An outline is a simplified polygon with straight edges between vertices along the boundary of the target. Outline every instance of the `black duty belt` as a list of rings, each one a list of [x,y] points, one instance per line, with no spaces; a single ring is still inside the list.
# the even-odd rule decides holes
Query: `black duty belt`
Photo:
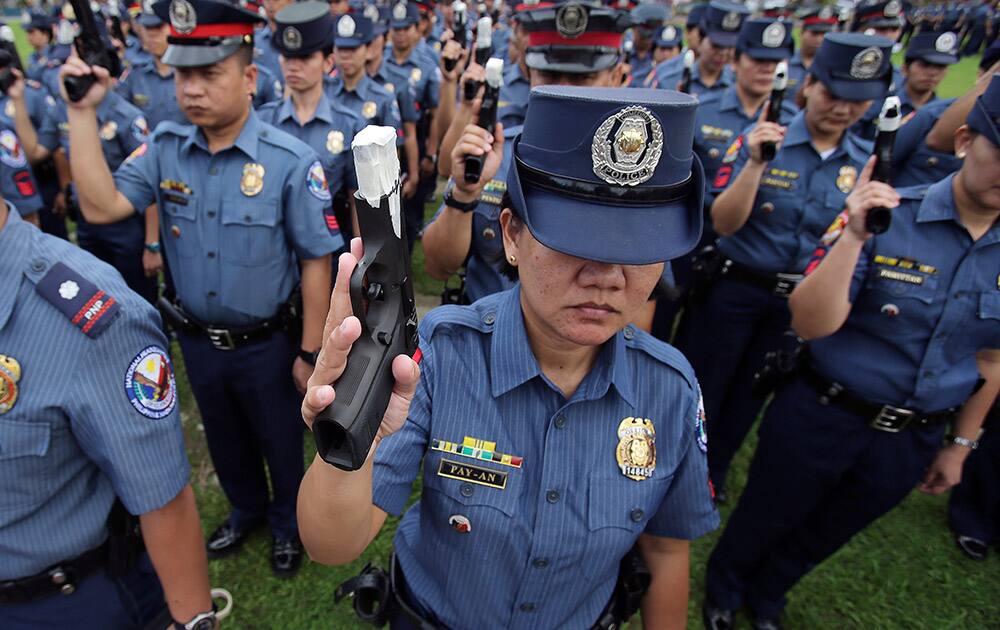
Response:
[[[24,603],[58,594],[69,596],[74,593],[79,583],[107,565],[108,555],[107,542],[72,560],[61,562],[35,575],[14,580],[0,582],[0,605]]]
[[[805,361],[801,367],[800,372],[805,382],[818,392],[820,405],[833,405],[870,420],[868,425],[875,429],[895,434],[907,428],[921,428],[948,422],[954,419],[959,407],[954,407],[941,411],[929,413],[870,402],[847,390],[840,384],[829,379],[815,370],[811,364]]]
[[[745,283],[760,287],[778,297],[787,298],[802,280],[804,276],[800,274],[762,272],[727,258],[721,265],[720,274]]]
[[[288,302],[282,306],[276,316],[264,322],[248,327],[230,328],[214,326],[200,321],[187,312],[179,302],[171,302],[162,296],[157,302],[157,306],[165,320],[174,328],[184,332],[206,335],[216,349],[228,351],[247,344],[269,338],[278,331],[286,330],[296,316],[292,302]]]

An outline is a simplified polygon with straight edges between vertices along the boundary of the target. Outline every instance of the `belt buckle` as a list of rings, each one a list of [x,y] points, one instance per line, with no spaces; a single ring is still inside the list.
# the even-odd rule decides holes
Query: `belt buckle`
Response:
[[[230,351],[236,348],[232,335],[228,329],[222,329],[207,327],[206,332],[211,342],[216,349],[224,351]]]
[[[776,280],[775,286],[772,290],[772,295],[779,297],[788,298],[797,285],[804,277],[800,274],[777,273],[775,274]]]
[[[907,427],[916,416],[916,412],[909,410],[896,407],[889,405],[884,405],[879,413],[869,424],[872,428],[891,433],[898,433]]]

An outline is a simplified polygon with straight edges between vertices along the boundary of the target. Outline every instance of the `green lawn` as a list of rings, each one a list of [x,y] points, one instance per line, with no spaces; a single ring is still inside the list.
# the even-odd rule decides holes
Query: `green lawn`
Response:
[[[995,551],[986,563],[970,563],[956,550],[946,526],[946,498],[912,494],[904,503],[855,539],[830,560],[816,569],[792,591],[786,619],[788,628],[844,629],[895,628],[938,630],[948,628],[1000,628],[1000,559]],[[294,581],[274,580],[268,568],[270,540],[265,531],[257,532],[240,555],[211,563],[212,585],[230,589],[236,605],[226,627],[251,629],[348,628],[360,627],[347,603],[333,606],[333,589],[369,561],[383,563],[388,555],[396,522],[392,518],[361,560],[348,567],[330,568],[307,562]],[[228,506],[210,466],[197,408],[190,394],[182,359],[174,347],[182,414],[192,466],[192,477],[206,534],[227,516]],[[706,560],[718,533],[694,542],[693,549],[689,627],[700,628],[701,585]],[[978,60],[967,59],[951,70],[940,91],[943,96],[955,96],[972,83]],[[735,498],[742,487],[756,438],[752,435],[734,462],[730,476],[730,494]],[[441,285],[422,274],[422,249],[414,251],[416,290],[427,295],[438,295]],[[21,30],[15,25],[20,50],[28,52]],[[307,435],[306,462],[310,461],[314,450]],[[730,511],[734,498],[723,510],[724,517]]]

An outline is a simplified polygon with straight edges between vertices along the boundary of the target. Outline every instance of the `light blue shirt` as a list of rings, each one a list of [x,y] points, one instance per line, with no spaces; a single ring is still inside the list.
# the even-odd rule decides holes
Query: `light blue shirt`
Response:
[[[588,628],[607,604],[618,575],[619,561],[642,534],[691,540],[712,530],[720,521],[711,501],[699,410],[699,388],[688,362],[674,348],[628,326],[603,345],[598,359],[569,400],[542,374],[525,332],[517,287],[466,307],[446,306],[434,310],[421,322],[422,376],[403,429],[383,441],[375,454],[372,501],[393,516],[403,512],[418,474],[424,472],[420,500],[403,515],[393,544],[415,600],[450,628],[468,628],[483,624],[512,628]],[[644,442],[655,446],[655,464],[640,481],[624,476],[615,454],[619,446],[629,447],[620,430],[623,419],[636,417],[651,421]],[[466,438],[487,441],[488,461],[452,452],[446,442],[462,445]],[[454,471],[450,463],[478,468],[494,485],[478,483],[440,473]],[[465,519],[470,531],[458,532],[456,517]]]
[[[354,90],[348,90],[340,76],[329,76],[324,78],[324,91],[330,100],[348,108],[362,117],[369,124],[396,128],[398,137],[402,137],[402,122],[399,108],[395,95],[366,75],[361,78]]]
[[[146,118],[151,130],[164,120],[168,120],[183,124],[189,122],[177,102],[173,68],[169,68],[167,76],[160,75],[152,61],[133,66],[128,73],[117,85],[116,91],[128,101],[142,111]]]
[[[0,418],[0,580],[27,577],[100,545],[106,539],[106,519],[117,495],[131,514],[144,514],[160,508],[176,497],[188,480],[189,470],[176,400],[177,393],[157,312],[129,289],[114,269],[65,241],[44,234],[12,213],[0,234],[0,379],[7,380],[8,403]],[[11,408],[9,397],[12,383],[18,394]]]

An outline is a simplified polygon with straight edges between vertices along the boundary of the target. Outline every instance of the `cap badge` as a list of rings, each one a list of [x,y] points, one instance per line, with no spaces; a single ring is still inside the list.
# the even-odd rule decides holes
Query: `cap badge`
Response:
[[[371,118],[375,115],[377,111],[377,107],[374,101],[366,101],[363,105],[362,109],[362,113],[365,118]]]
[[[379,18],[379,12],[377,7],[372,4],[368,4],[365,8],[363,12],[363,16],[374,22],[378,22]]]
[[[263,179],[265,172],[263,165],[256,163],[246,163],[244,165],[240,185],[241,192],[245,195],[249,197],[255,196],[261,192],[263,188]]]
[[[951,32],[944,32],[936,39],[935,46],[936,52],[947,54],[952,52],[956,46],[957,42],[957,38],[955,34]]]
[[[829,6],[825,6],[820,9],[818,16],[820,19],[827,20],[833,17],[833,12]]]
[[[407,16],[407,11],[405,3],[399,3],[394,6],[392,13],[393,20],[400,21],[405,20]]]
[[[636,481],[641,481],[652,476],[655,471],[656,461],[655,438],[655,429],[651,420],[639,418],[627,417],[622,420],[617,431],[619,442],[616,449],[616,457],[620,471],[625,476]]]
[[[293,51],[300,49],[303,43],[303,39],[300,31],[295,26],[287,26],[282,33],[282,45],[287,49]]]
[[[734,31],[739,29],[741,25],[741,18],[740,14],[734,11],[726,13],[721,22],[722,28],[727,31]]]
[[[677,31],[674,26],[670,25],[670,26],[665,27],[662,33],[661,39],[669,41],[676,39],[677,35]]]
[[[337,25],[337,33],[339,37],[346,38],[350,38],[354,36],[356,31],[356,24],[353,18],[349,15],[344,14],[340,19]]]
[[[619,111],[604,121],[596,131],[592,144],[593,173],[608,183],[626,186],[635,186],[650,180],[661,156],[663,147],[663,132],[659,122],[648,109],[640,106],[631,106]]]
[[[780,47],[784,42],[786,35],[786,28],[781,22],[775,22],[764,28],[762,35],[762,43],[765,47],[774,48]]]
[[[0,355],[0,414],[4,414],[12,409],[17,400],[18,394],[18,383],[22,374],[22,370],[18,361],[12,357],[4,355]]]
[[[558,33],[564,38],[569,39],[573,39],[578,37],[586,31],[589,19],[587,12],[579,3],[571,2],[563,5],[557,12],[555,20]]]
[[[342,152],[344,148],[344,140],[345,140],[343,132],[337,130],[333,130],[328,133],[326,144],[326,149],[332,154],[336,155]]]
[[[897,0],[890,0],[885,6],[883,10],[883,15],[886,17],[896,17],[900,15],[902,8],[901,3]]]
[[[855,79],[864,80],[871,79],[877,75],[884,58],[884,54],[880,48],[874,46],[865,49],[855,55],[852,61],[850,71],[850,76]]]
[[[187,0],[172,0],[169,10],[169,16],[171,27],[180,34],[190,34],[197,26],[197,14],[193,5]]]

